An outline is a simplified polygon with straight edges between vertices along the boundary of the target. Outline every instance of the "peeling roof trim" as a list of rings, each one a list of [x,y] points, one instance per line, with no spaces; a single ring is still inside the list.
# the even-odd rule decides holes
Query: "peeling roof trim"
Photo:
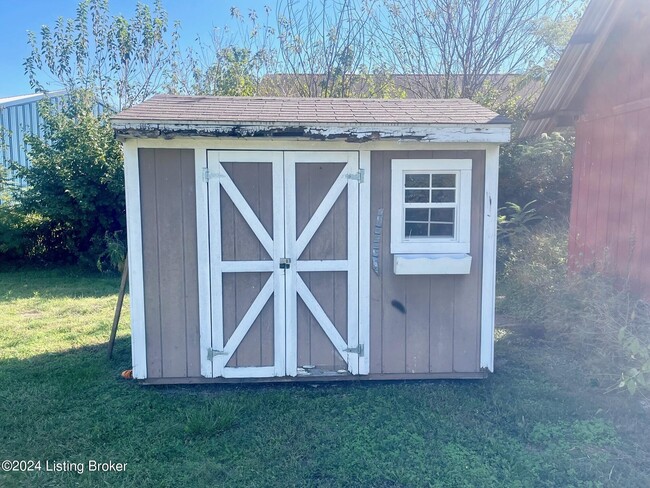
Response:
[[[429,142],[480,142],[503,143],[510,141],[510,124],[504,124],[376,124],[372,125],[338,124],[299,125],[295,124],[251,124],[191,121],[176,122],[162,121],[141,121],[113,119],[112,124],[117,136],[123,139],[161,137],[166,138],[199,136],[212,137],[275,137],[290,136],[309,139],[322,140],[345,139],[350,142],[364,142],[381,139],[408,139]]]

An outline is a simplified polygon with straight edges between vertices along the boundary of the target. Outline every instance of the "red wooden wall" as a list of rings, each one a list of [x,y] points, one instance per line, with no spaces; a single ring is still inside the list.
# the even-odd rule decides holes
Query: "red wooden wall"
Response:
[[[632,15],[624,15],[621,23],[614,31],[591,71],[582,90],[583,102],[583,114],[576,125],[576,151],[574,167],[569,249],[570,263],[574,269],[593,265],[624,280],[628,280],[633,290],[650,300],[650,34],[650,7],[634,1],[637,5]]]

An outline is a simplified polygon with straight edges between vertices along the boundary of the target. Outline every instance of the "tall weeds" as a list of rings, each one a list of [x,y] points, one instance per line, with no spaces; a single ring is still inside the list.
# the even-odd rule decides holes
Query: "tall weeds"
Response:
[[[650,393],[650,306],[632,294],[625,284],[616,283],[607,275],[592,270],[572,273],[567,270],[567,228],[554,223],[537,226],[535,231],[522,233],[500,244],[499,255],[500,262],[498,282],[498,311],[536,327],[544,328],[546,339],[560,342],[583,358],[586,366],[603,379],[604,384],[612,389],[626,388],[632,393]]]

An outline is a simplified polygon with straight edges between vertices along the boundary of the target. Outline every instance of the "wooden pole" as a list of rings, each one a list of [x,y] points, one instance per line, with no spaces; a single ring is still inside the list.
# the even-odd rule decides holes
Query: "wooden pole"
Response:
[[[108,358],[111,359],[120,317],[125,293],[128,275],[128,253],[125,258],[121,280],[120,288],[113,321],[111,333],[108,345]]]

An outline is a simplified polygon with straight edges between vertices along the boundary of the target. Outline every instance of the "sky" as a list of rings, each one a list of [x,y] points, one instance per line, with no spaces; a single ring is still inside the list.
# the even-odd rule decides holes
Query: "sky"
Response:
[[[58,17],[74,18],[78,0],[0,0],[0,31],[2,38],[0,45],[0,98],[26,94],[33,92],[24,73],[23,63],[30,51],[27,41],[27,31],[38,33],[42,25],[53,25]],[[221,27],[230,21],[230,7],[237,6],[245,16],[249,9],[263,10],[264,5],[271,5],[275,10],[275,0],[163,0],[163,5],[168,13],[170,26],[177,20],[181,22],[181,43],[191,42],[198,36],[207,39],[213,27]],[[136,0],[109,0],[110,11],[114,14],[121,14],[128,18],[134,15]],[[141,0],[141,3],[153,5],[153,0]]]

